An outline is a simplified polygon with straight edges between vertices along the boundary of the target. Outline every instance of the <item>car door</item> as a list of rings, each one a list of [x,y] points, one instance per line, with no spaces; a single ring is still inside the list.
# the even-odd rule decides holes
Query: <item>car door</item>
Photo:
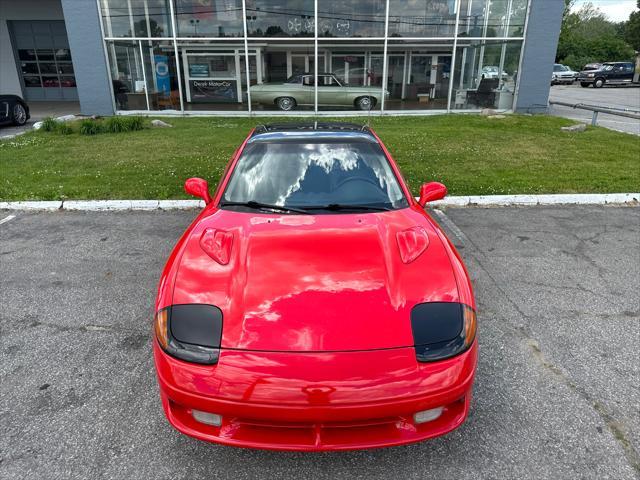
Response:
[[[346,90],[337,79],[334,75],[319,75],[318,96],[318,106],[326,106],[345,105],[346,101]]]
[[[624,64],[614,64],[613,68],[609,74],[608,83],[613,83],[618,84],[623,83],[625,74],[624,69]]]
[[[314,105],[314,86],[313,75],[304,75],[302,78],[302,82],[298,93],[296,99],[298,104],[307,105]]]
[[[634,64],[632,63],[626,63],[624,64],[623,65],[623,69],[621,73],[621,82],[624,83],[630,83],[633,81],[634,71]]]

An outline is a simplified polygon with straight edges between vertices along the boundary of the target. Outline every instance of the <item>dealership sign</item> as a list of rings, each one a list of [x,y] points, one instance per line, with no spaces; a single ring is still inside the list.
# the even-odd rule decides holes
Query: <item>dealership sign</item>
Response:
[[[237,80],[190,80],[189,84],[191,95],[191,102],[226,103],[238,102],[237,87]]]

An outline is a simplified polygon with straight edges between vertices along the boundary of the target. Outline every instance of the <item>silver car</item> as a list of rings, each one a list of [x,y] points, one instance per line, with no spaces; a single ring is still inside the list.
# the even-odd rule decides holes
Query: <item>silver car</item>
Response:
[[[572,84],[575,80],[577,78],[578,72],[573,71],[568,67],[564,65],[560,64],[554,64],[554,66],[551,81],[551,85],[558,84]]]

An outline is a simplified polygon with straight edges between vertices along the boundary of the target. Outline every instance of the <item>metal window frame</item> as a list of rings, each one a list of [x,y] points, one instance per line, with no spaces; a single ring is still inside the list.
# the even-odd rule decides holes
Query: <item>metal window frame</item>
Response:
[[[250,79],[249,42],[275,42],[284,44],[305,41],[313,41],[314,49],[314,75],[316,79],[314,90],[314,105],[313,114],[317,116],[361,116],[365,113],[356,110],[342,111],[319,111],[318,98],[319,42],[344,43],[346,49],[350,41],[354,46],[362,46],[363,42],[383,42],[383,73],[380,110],[367,112],[374,115],[392,114],[397,115],[419,115],[445,113],[467,113],[477,111],[473,109],[454,110],[451,106],[457,56],[458,40],[484,42],[488,41],[503,42],[503,53],[510,42],[521,42],[518,72],[522,70],[522,61],[525,47],[532,0],[527,0],[527,5],[522,36],[508,36],[511,18],[512,0],[508,1],[507,18],[507,26],[503,36],[489,37],[460,37],[459,32],[462,0],[455,0],[456,16],[453,36],[428,37],[424,36],[406,37],[389,37],[389,16],[390,0],[385,0],[384,37],[318,37],[318,0],[314,0],[314,35],[307,37],[251,37],[248,32],[246,0],[242,0],[242,15],[243,35],[234,37],[215,37],[210,36],[194,37],[178,36],[174,0],[168,0],[171,29],[171,36],[156,37],[148,36],[115,37],[105,35],[105,18],[102,13],[102,2],[108,8],[108,0],[96,0],[103,46],[103,51],[110,80],[112,75],[107,42],[124,41],[137,41],[142,50],[142,41],[172,43],[175,57],[176,72],[180,101],[180,112],[150,110],[147,88],[145,90],[148,110],[138,111],[123,111],[117,109],[112,82],[109,82],[114,112],[119,115],[140,114],[180,115],[225,116],[308,116],[310,111],[289,112],[267,111],[253,111],[249,89]],[[183,67],[179,59],[178,42],[215,42],[219,45],[227,42],[244,43],[246,85],[248,106],[246,111],[186,111],[183,88]],[[447,97],[447,108],[434,110],[386,110],[385,95],[388,85],[389,40],[403,42],[452,42],[450,76]],[[512,110],[516,107],[520,84],[521,74],[516,80]],[[406,77],[407,63],[407,51],[402,75]],[[143,64],[143,74],[146,88],[146,69]],[[256,63],[262,59],[256,54]],[[324,51],[325,64],[328,56]],[[504,52],[500,64],[504,63]],[[142,62],[145,58],[141,52]],[[405,87],[403,79],[403,92]]]
[[[456,8],[455,33],[455,37],[453,42],[452,51],[449,83],[447,99],[447,113],[451,113],[451,107],[453,88],[454,79],[455,75],[457,46],[458,35],[460,14],[461,6],[461,0],[456,0]]]

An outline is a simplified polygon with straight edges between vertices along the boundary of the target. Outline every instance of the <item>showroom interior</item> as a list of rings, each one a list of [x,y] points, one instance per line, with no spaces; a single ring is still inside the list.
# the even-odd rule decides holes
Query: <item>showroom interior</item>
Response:
[[[157,110],[215,112],[279,111],[275,98],[256,102],[251,99],[252,85],[279,85],[276,96],[286,95],[287,81],[297,74],[334,74],[330,86],[324,81],[292,86],[300,89],[295,110],[342,111],[359,109],[355,103],[335,101],[340,94],[361,87],[371,87],[361,91],[374,99],[369,108],[376,111],[435,111],[493,109],[512,110],[517,87],[517,78],[527,19],[528,0],[357,0],[350,2],[333,0],[146,0],[99,0],[106,53],[108,58],[116,110],[125,111]]]

